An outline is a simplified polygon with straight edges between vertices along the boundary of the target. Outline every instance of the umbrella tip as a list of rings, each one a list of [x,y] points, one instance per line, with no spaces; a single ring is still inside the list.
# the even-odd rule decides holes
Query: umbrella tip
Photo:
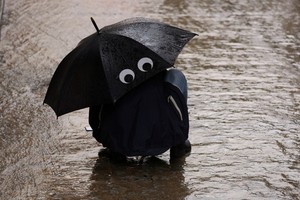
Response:
[[[91,20],[98,34],[100,34],[100,31],[96,23],[92,17],[91,16]]]

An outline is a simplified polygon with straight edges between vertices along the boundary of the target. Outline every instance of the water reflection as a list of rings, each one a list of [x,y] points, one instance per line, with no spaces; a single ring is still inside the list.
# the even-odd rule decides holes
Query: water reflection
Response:
[[[184,170],[183,168],[185,163],[184,159],[175,161],[170,164],[164,160],[157,157],[153,157],[145,158],[144,162],[140,163],[133,159],[122,162],[100,152],[100,156],[93,169],[93,173],[91,177],[91,184],[90,189],[92,193],[88,196],[104,199],[117,199],[121,197],[128,199],[183,199],[190,193],[184,181]]]

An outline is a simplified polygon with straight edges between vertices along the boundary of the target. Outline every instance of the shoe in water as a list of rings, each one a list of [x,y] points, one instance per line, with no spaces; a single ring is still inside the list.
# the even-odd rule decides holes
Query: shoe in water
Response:
[[[183,143],[175,146],[170,149],[170,156],[171,160],[173,158],[178,158],[186,155],[190,153],[191,151],[191,144],[189,140],[187,140]]]

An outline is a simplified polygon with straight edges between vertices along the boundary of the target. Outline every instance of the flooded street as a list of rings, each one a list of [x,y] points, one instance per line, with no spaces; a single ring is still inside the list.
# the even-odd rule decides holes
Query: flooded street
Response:
[[[0,199],[128,199],[190,199],[300,199],[300,20],[300,0],[294,0],[200,0],[66,0],[62,1],[56,0],[7,0],[0,3],[3,11],[1,23],[0,58]],[[98,157],[98,153],[102,148],[84,128],[88,123],[88,110],[84,109],[57,118],[51,108],[42,102],[51,78],[57,66],[64,56],[74,48],[81,39],[95,32],[89,17],[95,18],[99,28],[130,17],[139,16],[153,18],[189,30],[198,34],[184,49],[177,59],[177,66],[187,77],[189,86],[190,140],[192,144],[192,153],[181,162],[169,163],[169,152],[140,164],[134,161],[126,163],[116,163],[103,156]]]

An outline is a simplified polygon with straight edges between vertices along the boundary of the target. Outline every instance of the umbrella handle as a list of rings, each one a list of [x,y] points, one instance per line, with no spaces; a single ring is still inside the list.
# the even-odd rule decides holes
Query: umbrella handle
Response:
[[[96,23],[92,17],[91,16],[91,20],[98,34],[100,34],[100,31]]]

